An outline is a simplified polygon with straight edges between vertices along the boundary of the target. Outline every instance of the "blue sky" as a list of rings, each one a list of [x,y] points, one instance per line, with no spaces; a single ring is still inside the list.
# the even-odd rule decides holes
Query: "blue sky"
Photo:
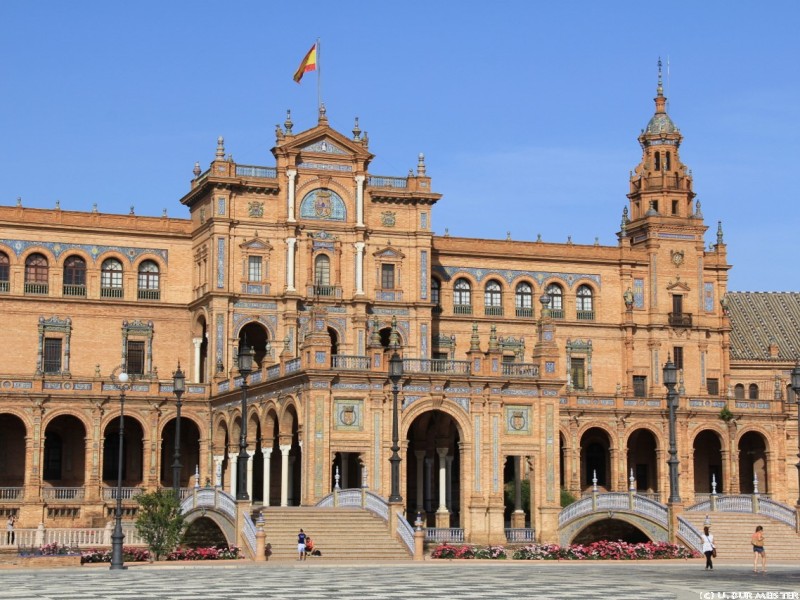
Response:
[[[195,160],[205,168],[213,158],[217,136],[224,135],[227,149],[238,163],[273,165],[274,128],[291,108],[296,132],[316,124],[316,77],[309,73],[299,86],[292,81],[293,72],[316,37],[321,38],[322,93],[332,127],[349,134],[355,115],[369,135],[373,174],[404,176],[424,151],[434,190],[445,195],[432,214],[434,231],[459,236],[535,240],[540,233],[544,241],[614,244],[628,189],[628,174],[642,156],[636,137],[652,115],[658,57],[670,60],[669,113],[686,137],[680,153],[692,172],[708,230],[706,243],[714,242],[717,220],[722,220],[731,264],[730,289],[798,291],[795,250],[800,229],[800,204],[795,181],[800,161],[800,125],[797,117],[800,3],[668,2],[415,2],[178,2],[72,2],[4,0],[0,9],[0,203],[52,208],[59,199],[62,209],[127,212],[132,204],[138,214],[188,216],[177,200],[187,191]]]

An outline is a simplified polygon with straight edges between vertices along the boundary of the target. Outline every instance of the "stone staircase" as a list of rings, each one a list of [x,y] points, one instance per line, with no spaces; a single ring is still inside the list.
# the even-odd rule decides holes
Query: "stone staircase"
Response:
[[[711,520],[710,531],[713,536],[718,555],[716,560],[723,562],[734,561],[753,562],[753,553],[750,541],[757,525],[764,526],[765,543],[768,565],[770,559],[785,561],[800,561],[800,535],[791,527],[783,523],[760,514],[723,512],[713,512],[709,514]],[[684,512],[681,516],[692,524],[702,534],[706,514],[699,512]]]
[[[322,557],[308,557],[308,560],[336,560],[391,561],[408,560],[412,558],[405,545],[389,534],[387,523],[367,510],[356,508],[274,507],[264,507],[263,514],[265,521],[266,543],[271,545],[271,555],[268,560],[296,560],[298,556],[297,549],[297,534],[301,528],[312,538],[315,548],[322,552]],[[253,520],[257,520],[259,509],[253,513]]]

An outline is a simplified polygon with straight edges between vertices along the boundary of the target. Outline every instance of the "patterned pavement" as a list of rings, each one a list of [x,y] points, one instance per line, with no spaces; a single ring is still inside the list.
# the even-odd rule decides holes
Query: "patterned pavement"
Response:
[[[786,565],[771,567],[768,574],[753,574],[748,565],[720,565],[712,572],[705,572],[700,561],[618,563],[492,562],[463,561],[446,563],[351,565],[311,561],[307,563],[282,563],[185,566],[172,563],[152,566],[136,565],[123,572],[111,572],[103,565],[66,569],[3,569],[0,573],[0,599],[108,600],[184,600],[200,598],[231,599],[345,599],[372,600],[416,598],[427,599],[503,599],[507,598],[566,599],[680,599],[707,600],[773,598],[777,600],[800,600],[800,568]]]

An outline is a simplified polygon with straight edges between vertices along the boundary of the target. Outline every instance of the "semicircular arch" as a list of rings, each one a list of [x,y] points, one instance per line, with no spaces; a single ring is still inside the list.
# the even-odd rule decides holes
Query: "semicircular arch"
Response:
[[[437,399],[436,401],[430,398],[425,398],[414,401],[407,409],[401,411],[399,427],[400,430],[399,435],[400,439],[407,439],[412,425],[416,418],[426,412],[437,410],[446,414],[454,420],[458,429],[459,437],[462,443],[472,443],[472,432],[468,414],[461,406],[454,402],[441,402]]]

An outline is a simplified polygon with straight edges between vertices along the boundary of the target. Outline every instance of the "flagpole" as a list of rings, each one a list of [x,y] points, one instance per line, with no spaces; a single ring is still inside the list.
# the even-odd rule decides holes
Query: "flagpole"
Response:
[[[317,38],[316,44],[317,70],[316,68],[317,74],[318,102],[318,110],[322,107],[321,92],[321,71],[320,48],[320,40],[321,39]]]

